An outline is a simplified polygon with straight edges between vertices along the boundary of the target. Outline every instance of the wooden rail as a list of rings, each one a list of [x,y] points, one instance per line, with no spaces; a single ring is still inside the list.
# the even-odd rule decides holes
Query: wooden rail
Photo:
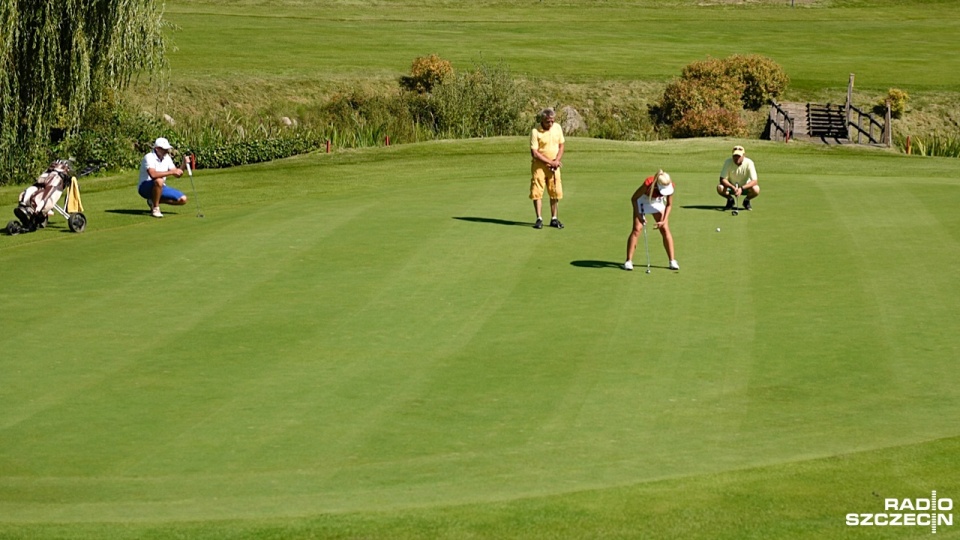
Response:
[[[794,119],[782,108],[774,101],[770,101],[772,105],[768,122],[769,135],[770,140],[788,142],[793,138],[794,128]]]
[[[787,102],[781,103],[771,100],[766,126],[762,137],[769,140],[779,141],[804,140],[818,140],[827,144],[845,144],[849,143],[890,146],[892,142],[892,132],[891,111],[888,104],[885,118],[864,111],[851,104],[827,104]]]
[[[859,144],[864,144],[864,136],[869,144],[884,144],[885,126],[874,118],[872,114],[863,111],[855,106],[850,105],[851,116],[849,126],[855,135],[856,142]],[[874,129],[876,129],[876,138],[874,135]],[[866,125],[864,127],[864,121],[866,121]]]

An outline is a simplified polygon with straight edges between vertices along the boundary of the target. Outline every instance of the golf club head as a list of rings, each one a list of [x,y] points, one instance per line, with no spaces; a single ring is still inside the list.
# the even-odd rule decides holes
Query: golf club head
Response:
[[[737,216],[739,213],[740,212],[736,209],[734,209],[731,214],[734,216]]]

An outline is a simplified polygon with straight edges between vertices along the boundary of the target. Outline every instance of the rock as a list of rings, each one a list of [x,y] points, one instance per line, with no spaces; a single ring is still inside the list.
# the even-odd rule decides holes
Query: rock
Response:
[[[564,134],[568,135],[578,133],[586,133],[588,128],[583,118],[577,110],[571,106],[566,106],[561,109],[560,113],[564,119],[561,124],[563,129]]]

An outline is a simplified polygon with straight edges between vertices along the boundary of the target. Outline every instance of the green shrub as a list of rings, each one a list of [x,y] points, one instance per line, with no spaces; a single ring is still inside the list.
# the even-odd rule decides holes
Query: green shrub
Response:
[[[728,77],[728,68],[727,64],[724,60],[712,58],[708,58],[707,60],[695,61],[684,67],[681,72],[681,79],[686,80],[719,81]]]
[[[891,117],[897,119],[901,118],[905,112],[907,103],[909,99],[909,95],[905,91],[895,88],[889,89],[886,97],[882,98],[873,106],[873,113],[884,117],[886,113],[886,103],[889,102],[891,110]]]
[[[54,120],[49,144],[0,156],[0,166],[5,166],[5,178],[17,183],[31,183],[52,159],[71,158],[79,171],[90,165],[96,165],[105,170],[137,167],[144,153],[149,151],[150,143],[168,127],[159,120],[142,113],[134,112],[112,92],[105,92],[98,101],[92,102],[85,110],[76,129],[65,129],[66,124]],[[19,157],[7,166],[3,162],[15,155]]]
[[[679,138],[704,137],[741,137],[746,136],[746,126],[738,113],[727,109],[715,108],[698,111],[690,111],[680,120],[673,124],[671,132],[674,137]]]
[[[59,157],[71,157],[79,168],[95,164],[105,170],[137,167],[144,153],[149,151],[150,143],[169,127],[160,120],[143,113],[134,112],[117,98],[113,92],[106,92],[101,99],[90,104],[85,111],[77,130],[66,133],[62,140],[52,146],[52,153]]]
[[[580,111],[587,125],[587,136],[613,140],[656,140],[660,138],[647,113],[646,107],[636,102],[623,104],[595,103],[593,107],[585,108]]]
[[[410,120],[409,112],[398,97],[363,93],[358,91],[335,94],[321,109],[321,113],[316,120],[341,132],[352,130],[368,130],[377,126],[385,131],[391,131],[391,127]]]
[[[166,136],[181,153],[192,153],[196,155],[198,168],[220,168],[264,162],[288,157],[317,149],[324,145],[325,136],[317,130],[297,125],[281,125],[279,121],[260,118],[239,117],[229,112],[217,115],[189,117],[172,127],[168,126],[161,131],[152,133],[146,140],[148,148],[154,137]]]
[[[426,57],[419,57],[414,60],[411,66],[411,75],[400,77],[400,84],[402,88],[419,93],[427,93],[432,92],[433,88],[441,84],[445,79],[453,74],[453,69],[450,62],[441,58],[437,54],[432,54]]]
[[[678,79],[668,84],[660,101],[650,108],[650,112],[656,123],[671,126],[682,119],[687,114],[693,112],[700,112],[715,109],[740,110],[740,90],[735,82],[727,79],[716,80],[698,79]]]
[[[512,79],[508,69],[504,65],[494,66],[480,65],[470,72],[457,74],[447,79],[428,96],[418,96],[408,101],[415,119],[430,126],[439,137],[461,138],[521,134],[526,126],[523,120],[523,112],[528,101],[520,85]]]
[[[733,55],[725,59],[710,59],[694,62],[684,67],[680,78],[668,84],[659,102],[649,107],[649,114],[657,125],[669,127],[674,136],[685,137],[745,134],[746,127],[738,112],[744,109],[755,111],[783,92],[789,80],[782,68],[770,59],[759,55]]]
[[[58,148],[61,154],[72,157],[79,166],[97,164],[106,169],[133,168],[137,167],[143,155],[149,151],[151,141],[170,128],[161,121],[142,113],[137,113],[121,108],[112,109],[102,104],[95,104],[88,113],[80,130],[76,133],[69,135]]]
[[[701,81],[706,84],[715,85],[729,83],[737,87],[743,108],[749,110],[758,110],[783,93],[789,83],[789,79],[782,67],[769,58],[759,55],[733,55],[724,59],[709,59],[691,63],[684,67],[680,79]]]
[[[781,66],[769,58],[759,55],[732,55],[722,61],[726,69],[727,76],[738,81],[742,86],[742,93],[741,98],[744,109],[756,111],[765,106],[773,99],[782,94],[789,83],[789,78]]]
[[[199,142],[190,142],[180,139],[181,134],[171,137],[171,143],[182,152],[195,154],[198,168],[222,168],[271,161],[309,152],[323,146],[325,138],[311,131],[292,131],[281,136],[268,138],[253,137],[241,140],[214,142],[210,139]]]
[[[3,173],[0,177],[0,186],[11,184],[26,184],[34,182],[39,174],[49,163],[55,154],[51,153],[49,148],[34,144],[27,148],[22,148],[17,145],[22,141],[17,141],[10,137],[6,140],[0,141],[0,169]],[[0,134],[1,138],[7,134]]]

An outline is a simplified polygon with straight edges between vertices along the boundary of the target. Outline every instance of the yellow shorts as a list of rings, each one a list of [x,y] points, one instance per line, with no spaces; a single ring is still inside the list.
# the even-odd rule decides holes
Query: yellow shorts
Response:
[[[560,200],[563,196],[561,177],[560,170],[552,170],[546,165],[540,161],[536,161],[531,164],[531,173],[530,196],[531,200],[541,200],[545,188],[551,200]]]

